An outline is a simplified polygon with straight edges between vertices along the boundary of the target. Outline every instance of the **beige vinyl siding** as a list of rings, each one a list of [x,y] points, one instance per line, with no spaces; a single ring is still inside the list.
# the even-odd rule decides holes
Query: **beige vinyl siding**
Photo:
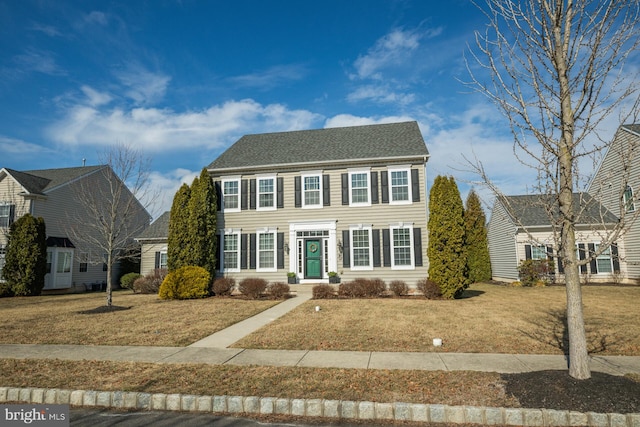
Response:
[[[629,184],[632,188],[636,199],[640,194],[640,136],[622,127],[617,133],[589,187],[589,193],[596,198],[613,213],[620,217],[624,208],[620,200],[620,196],[622,189],[622,178],[624,173],[624,164],[629,164]],[[634,279],[640,284],[640,218],[638,218],[631,225],[623,237],[626,250],[627,272],[629,278]],[[635,145],[634,158],[629,162],[629,148],[633,142]],[[636,212],[640,211],[640,202],[636,201],[635,207]]]
[[[145,275],[151,273],[155,268],[156,256],[156,252],[160,252],[162,251],[166,252],[167,248],[167,243],[166,239],[161,241],[147,241],[141,242],[141,255],[140,274]]]
[[[14,221],[16,220],[25,214],[30,212],[32,201],[23,197],[19,194],[25,190],[10,176],[6,174],[0,181],[0,203],[6,203],[14,205]],[[0,230],[0,244],[6,245],[9,228],[2,227]]]
[[[426,278],[428,273],[428,261],[426,257],[427,239],[427,207],[425,187],[425,170],[424,163],[405,164],[410,169],[418,169],[420,201],[402,205],[394,205],[382,202],[380,172],[385,171],[390,164],[371,166],[370,171],[378,172],[378,197],[379,203],[368,206],[356,207],[342,204],[342,173],[348,173],[349,168],[316,168],[312,170],[330,176],[330,206],[323,206],[319,208],[295,208],[295,178],[309,172],[304,170],[282,171],[276,174],[276,178],[283,178],[284,208],[268,211],[253,210],[249,209],[238,212],[218,213],[218,229],[240,229],[242,234],[256,233],[256,230],[267,227],[276,229],[284,234],[285,243],[289,246],[290,251],[294,250],[290,241],[290,224],[306,222],[336,222],[336,240],[343,245],[342,232],[351,226],[360,224],[381,230],[401,222],[421,229],[422,251],[423,266],[410,270],[395,270],[388,267],[377,267],[369,271],[353,271],[347,267],[343,267],[343,260],[338,247],[336,268],[343,281],[360,277],[381,278],[387,282],[398,279],[403,280],[413,287],[418,280]],[[290,255],[285,252],[284,257],[285,267],[275,272],[260,272],[250,269],[242,270],[238,273],[227,273],[227,275],[238,279],[246,277],[261,277],[269,281],[286,281],[286,272],[296,270],[296,265],[290,265]],[[242,174],[241,179],[252,179],[257,176],[253,174]],[[352,167],[360,169],[370,166],[360,164]],[[214,175],[214,180],[219,181],[221,177]],[[240,174],[229,173],[229,176],[240,176]],[[382,240],[379,247],[382,253]]]
[[[507,281],[514,280],[518,280],[518,255],[516,252],[516,228],[511,219],[504,208],[500,203],[496,202],[494,206],[488,226],[487,232],[492,273],[493,279]]]

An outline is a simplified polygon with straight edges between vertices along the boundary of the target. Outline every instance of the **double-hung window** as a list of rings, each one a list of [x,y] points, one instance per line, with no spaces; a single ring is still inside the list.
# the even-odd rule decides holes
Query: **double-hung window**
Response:
[[[608,248],[601,253],[601,254],[596,257],[596,265],[597,271],[592,273],[600,274],[601,273],[612,273],[613,271],[611,252],[610,246]],[[599,250],[600,244],[596,243],[594,246],[596,252]]]
[[[277,253],[276,248],[276,231],[265,230],[263,231],[258,231],[257,236],[257,259],[258,263],[257,267],[257,271],[277,271],[276,266],[276,257]]]
[[[258,201],[257,208],[258,210],[262,209],[267,210],[276,208],[275,202],[276,198],[275,189],[276,191],[276,181],[275,177],[261,177],[263,178],[257,178]]]
[[[546,246],[540,246],[532,245],[531,248],[531,259],[536,260],[543,260],[547,259],[547,251]]]
[[[223,268],[225,272],[236,272],[240,271],[240,232],[235,230],[225,230],[225,231],[222,237],[223,251]]]
[[[372,231],[371,227],[365,226],[355,226],[350,227],[351,241],[351,268],[355,270],[370,270],[373,268],[372,255]]]
[[[86,252],[81,252],[78,257],[79,263],[79,272],[87,272],[88,270],[88,264],[89,254]]]
[[[411,269],[415,268],[414,262],[413,245],[413,226],[401,225],[396,226],[391,226],[392,264],[392,269]]]
[[[627,185],[623,194],[623,202],[627,213],[628,212],[634,212],[635,210],[635,205],[634,201],[633,190],[631,186]]]
[[[410,169],[406,168],[400,169],[389,169],[390,191],[390,204],[400,204],[411,203],[412,198],[410,176]]]
[[[164,249],[160,251],[159,256],[159,264],[158,268],[162,269],[166,269],[168,268],[167,257],[167,251],[168,250]]]
[[[370,174],[369,170],[354,170],[349,172],[349,182],[350,204],[352,206],[371,206],[370,196]]]
[[[322,182],[321,175],[302,175],[302,186],[303,194],[302,201],[302,206],[307,208],[312,207],[322,207]]]
[[[222,204],[224,212],[229,212],[240,211],[240,179],[229,179],[227,180],[222,180],[222,188],[223,204]]]
[[[13,217],[14,205],[6,203],[0,205],[0,227],[9,227],[13,221]]]

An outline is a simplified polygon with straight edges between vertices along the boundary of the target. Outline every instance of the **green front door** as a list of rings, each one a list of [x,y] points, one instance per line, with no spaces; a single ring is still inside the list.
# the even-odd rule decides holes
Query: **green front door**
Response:
[[[305,242],[305,279],[322,279],[322,249],[321,240],[317,239],[307,239]]]

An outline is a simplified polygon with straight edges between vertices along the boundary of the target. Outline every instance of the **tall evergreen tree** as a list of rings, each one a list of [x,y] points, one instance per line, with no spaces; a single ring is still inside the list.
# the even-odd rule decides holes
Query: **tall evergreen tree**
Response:
[[[467,273],[467,257],[465,243],[464,216],[464,209],[458,188],[453,177],[437,176],[430,193],[429,204],[430,211],[428,224],[429,238],[427,253],[429,260],[429,278],[440,286],[443,297],[452,299],[459,297],[469,284]]]
[[[167,255],[167,265],[169,271],[174,271],[181,267],[189,265],[189,226],[188,222],[189,218],[189,202],[191,195],[191,190],[188,184],[183,184],[176,193],[174,197],[170,213],[168,236]]]
[[[491,268],[488,245],[486,222],[486,218],[481,205],[480,199],[473,189],[469,193],[466,202],[466,208],[464,213],[465,229],[465,237],[467,248],[467,263],[470,283],[475,283],[485,281],[491,279]]]
[[[191,249],[191,253],[192,265],[203,267],[210,273],[211,277],[215,277],[216,249],[217,244],[216,235],[217,231],[216,226],[216,199],[215,188],[206,168],[203,168],[199,177],[194,179],[194,182],[191,187],[191,196],[189,202],[189,241]]]
[[[2,274],[13,294],[17,296],[23,296],[40,295],[44,285],[44,279],[46,272],[47,253],[46,236],[46,228],[44,219],[40,217],[36,218],[29,214],[25,214],[13,223],[10,228],[5,257],[5,263]]]

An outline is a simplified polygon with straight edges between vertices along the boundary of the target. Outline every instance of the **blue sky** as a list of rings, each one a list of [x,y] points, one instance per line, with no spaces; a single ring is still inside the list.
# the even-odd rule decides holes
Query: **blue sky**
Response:
[[[482,30],[486,18],[467,0],[352,0],[294,1],[276,0],[190,1],[128,1],[0,0],[0,166],[21,170],[75,166],[98,163],[97,153],[118,142],[139,148],[152,159],[152,184],[164,194],[154,213],[169,208],[173,194],[183,181],[190,182],[199,171],[244,134],[414,120],[418,121],[431,155],[428,165],[430,181],[438,174],[455,175],[464,197],[475,176],[467,171],[462,154],[478,157],[507,194],[523,193],[533,176],[513,159],[511,135],[498,111],[484,99],[459,82],[468,78],[463,55],[474,41],[473,30]]]

